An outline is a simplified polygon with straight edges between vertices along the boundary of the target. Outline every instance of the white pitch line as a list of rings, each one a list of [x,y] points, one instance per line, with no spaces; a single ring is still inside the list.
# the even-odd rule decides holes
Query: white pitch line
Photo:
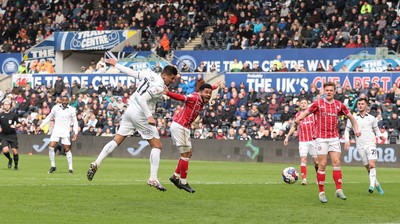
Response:
[[[0,185],[0,187],[8,187],[17,186],[22,187],[27,186],[31,187],[31,186],[35,187],[58,186],[131,186],[135,186],[146,185],[146,180],[132,180],[124,179],[116,180],[119,182],[109,183],[92,181],[92,182],[87,181],[86,183],[57,183],[57,182],[34,184],[36,183],[27,184],[23,183],[19,184],[9,184],[3,183],[9,178],[5,178]],[[284,185],[287,183],[281,182],[266,182],[262,183],[258,182],[257,183],[253,182],[212,182],[192,181],[191,183],[198,185]],[[368,182],[346,182],[343,184],[365,184]],[[384,184],[397,184],[400,182],[384,182]],[[48,178],[46,179],[51,180],[64,180],[66,179]],[[27,178],[30,180],[44,180],[39,178]],[[82,181],[82,179],[69,179],[67,180]],[[335,184],[332,182],[326,182],[326,184]],[[167,183],[167,181],[163,181],[161,182]],[[299,185],[301,184],[296,184]]]

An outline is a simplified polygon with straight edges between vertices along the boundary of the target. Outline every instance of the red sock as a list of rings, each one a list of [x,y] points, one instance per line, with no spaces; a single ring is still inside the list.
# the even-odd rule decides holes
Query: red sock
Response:
[[[176,174],[180,174],[180,171],[181,167],[180,169],[181,160],[180,158],[177,164],[177,166],[175,172]]]
[[[337,190],[342,189],[342,185],[341,187],[342,181],[342,172],[339,168],[339,170],[333,170],[333,178],[335,182],[336,186],[336,188]]]
[[[181,157],[180,162],[180,174],[182,179],[186,179],[188,170],[189,158],[185,158]]]
[[[301,173],[302,179],[305,179],[306,177],[307,172],[306,167],[307,166],[303,165],[301,167]]]
[[[319,192],[324,192],[324,188],[325,176],[325,171],[318,171],[317,174],[317,178],[319,190]]]

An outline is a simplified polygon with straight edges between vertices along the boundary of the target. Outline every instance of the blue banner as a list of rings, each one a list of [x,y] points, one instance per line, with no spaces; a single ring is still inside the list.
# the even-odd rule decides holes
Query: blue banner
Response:
[[[364,72],[382,72],[386,71],[391,68],[394,70],[397,65],[400,65],[400,59],[384,59],[380,60],[374,59],[359,59],[357,60],[344,60],[335,66],[335,70],[338,71],[344,66],[350,71],[356,71],[357,68],[361,69]]]
[[[335,83],[340,83],[341,87],[346,87],[348,85],[353,89],[358,82],[363,88],[368,84],[372,87],[372,84],[377,85],[383,88],[386,93],[391,87],[393,83],[400,84],[400,73],[332,73],[284,73],[278,72],[280,73],[226,73],[225,78],[226,86],[230,86],[231,82],[235,82],[237,88],[242,81],[245,84],[247,88],[252,88],[257,92],[262,86],[267,93],[271,87],[277,91],[281,90],[285,93],[299,93],[302,88],[309,92],[311,84],[315,84],[320,89],[326,81],[331,81]]]
[[[133,30],[121,30],[117,31],[97,31],[57,32],[55,34],[55,50],[107,50],[111,49],[119,44],[131,36],[137,34],[137,32]]]
[[[50,84],[53,86],[59,75],[62,77],[65,83],[69,82],[71,86],[74,81],[80,84],[84,83],[87,86],[92,83],[95,89],[97,89],[101,81],[105,87],[109,84],[115,87],[117,83],[126,84],[129,88],[131,82],[135,82],[135,78],[134,78],[122,73],[120,74],[98,74],[94,73],[90,74],[78,74],[33,74],[33,80],[32,84],[35,86],[36,85],[46,84],[44,85]]]
[[[0,74],[12,75],[13,74],[18,72],[18,68],[20,64],[21,60],[21,54],[19,53],[3,53],[5,54],[0,54],[0,63],[1,67],[0,70]]]
[[[70,83],[71,87],[73,82],[76,82],[80,84],[84,83],[87,87],[89,84],[93,84],[94,88],[96,91],[101,81],[105,87],[109,84],[116,87],[117,83],[125,84],[129,87],[133,81],[136,83],[136,79],[123,73],[115,74],[100,74],[96,73],[88,74],[80,74],[76,73],[74,74],[33,74],[33,78],[32,82],[31,82],[33,86],[45,84],[45,85],[50,84],[53,86],[59,75],[63,78],[64,83]],[[184,79],[188,81],[189,74],[180,76]]]
[[[33,61],[38,60],[38,63],[44,62],[44,63],[48,60],[50,60],[53,66],[55,66],[55,48],[54,50],[55,43],[54,38],[54,34],[52,34],[52,35],[46,38],[46,39],[27,51],[24,55],[23,58],[27,65],[28,70],[29,70]]]
[[[282,56],[281,61],[285,62],[286,66],[290,71],[296,64],[300,67],[305,67],[307,71],[315,71],[320,62],[325,70],[327,70],[329,64],[335,65],[350,55],[356,54],[363,51],[368,53],[375,54],[375,48],[333,48],[331,49],[291,49],[269,50],[224,50],[202,51],[175,51],[174,53],[176,57],[173,63],[178,65],[179,69],[182,68],[183,64],[187,64],[193,71],[203,61],[209,70],[214,63],[217,70],[223,72],[223,71],[230,72],[230,65],[236,58],[241,64],[248,63],[251,69],[254,63],[258,63],[259,67],[264,71],[269,71],[278,54]]]

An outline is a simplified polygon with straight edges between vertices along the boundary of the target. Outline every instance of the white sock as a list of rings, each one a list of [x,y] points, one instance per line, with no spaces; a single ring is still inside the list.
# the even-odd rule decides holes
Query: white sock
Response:
[[[71,151],[69,151],[66,153],[66,157],[68,162],[69,170],[73,170],[73,167],[72,164],[73,166],[72,161],[72,155]]]
[[[150,159],[149,157],[150,163],[150,179],[158,179],[157,176],[160,161],[160,157],[161,149],[156,148],[152,148],[150,155]]]
[[[370,186],[374,187],[375,186],[376,178],[376,170],[375,168],[371,168],[370,171],[369,175],[370,181]]]
[[[103,148],[101,152],[97,158],[95,162],[96,162],[97,166],[99,167],[101,163],[109,154],[113,152],[113,151],[118,145],[116,141],[112,140],[113,141],[108,142]]]
[[[186,185],[187,183],[186,179],[181,178],[180,181],[182,184]]]
[[[55,162],[55,151],[53,147],[49,147],[49,156],[51,164],[51,167],[56,167]]]

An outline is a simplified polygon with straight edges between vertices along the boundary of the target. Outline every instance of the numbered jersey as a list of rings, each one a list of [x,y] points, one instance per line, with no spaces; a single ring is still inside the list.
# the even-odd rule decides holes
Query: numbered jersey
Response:
[[[154,114],[156,105],[157,102],[160,101],[163,94],[164,88],[164,81],[159,74],[157,74],[153,72],[140,72],[139,74],[139,78],[140,82],[138,87],[135,93],[129,98],[129,102],[127,103],[137,106],[139,109],[140,107],[139,101],[147,99],[147,104],[152,114]],[[144,96],[148,94],[150,98]]]
[[[376,148],[376,138],[374,130],[376,130],[378,126],[376,118],[372,115],[367,113],[365,116],[361,116],[358,112],[355,118],[360,132],[362,133],[360,137],[355,138],[356,142],[356,147],[359,148]],[[353,129],[353,127],[350,121],[351,120],[347,120],[347,128],[351,130]]]

